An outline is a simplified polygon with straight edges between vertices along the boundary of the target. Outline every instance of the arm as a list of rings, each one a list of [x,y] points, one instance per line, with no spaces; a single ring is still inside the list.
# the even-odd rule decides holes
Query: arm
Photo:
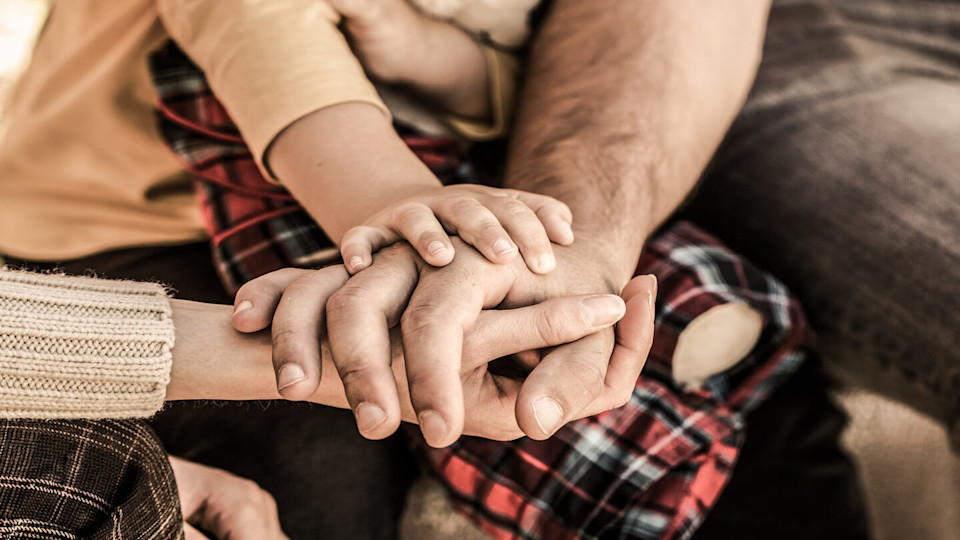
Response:
[[[296,362],[308,380],[296,380],[285,396],[337,407],[349,407],[339,377],[319,377],[321,356],[329,372],[335,372],[326,338],[321,332],[327,299],[349,278],[342,266],[317,271],[287,269],[268,274],[245,285],[238,294],[238,308],[167,298],[167,292],[158,284],[0,270],[0,380],[0,418],[123,418],[152,416],[166,400],[197,399],[236,400],[283,399],[277,388],[275,370],[282,380],[284,362]],[[503,439],[520,436],[512,411],[518,383],[490,375],[485,369],[489,361],[525,350],[570,341],[614,323],[623,310],[601,323],[584,317],[583,297],[568,297],[525,308],[485,313],[463,340],[470,350],[463,362],[464,391],[470,408],[466,426],[468,433]],[[388,250],[401,265],[374,267],[371,276],[381,294],[390,295],[411,287],[418,275],[407,245]],[[416,420],[409,398],[398,331],[392,333],[385,344],[392,361],[394,393],[402,396],[398,419]],[[489,336],[511,336],[508,344],[489,340]],[[232,329],[231,323],[252,333],[247,336]],[[616,297],[605,297],[606,301],[623,306]],[[367,418],[357,414],[362,432]],[[272,324],[272,336],[261,330]]]
[[[379,325],[348,305],[345,312],[331,311],[327,301],[349,277],[341,266],[318,270],[282,269],[249,282],[237,293],[236,308],[175,300],[171,301],[178,337],[166,399],[279,399],[278,382],[285,398],[306,400],[354,410],[360,432],[368,438],[383,438],[394,432],[400,420],[416,422],[422,409],[412,403],[407,376],[420,376],[406,366],[396,323],[406,298],[427,265],[415,263],[408,246],[398,245],[384,251],[384,261],[361,274],[361,281],[375,285],[361,307],[387,310],[392,314],[378,319],[384,326],[384,342],[377,341]],[[617,330],[623,353],[644,357],[653,337],[646,278],[636,278],[634,290],[626,290],[622,300],[608,295],[586,295],[557,298],[532,306],[509,310],[484,310],[462,334],[463,356],[453,387],[461,388],[467,415],[459,420],[465,433],[505,441],[522,436],[514,411],[521,381],[489,372],[490,361],[528,350],[545,348],[579,339],[624,318]],[[340,378],[350,378],[350,370],[334,364],[325,331],[318,340],[317,329],[328,326],[334,316],[346,331],[340,333],[341,343],[356,339],[363,347],[384,348],[390,361],[386,381],[391,387],[377,390],[398,397],[399,408],[376,398],[368,402],[378,407],[359,407],[355,392],[345,388]],[[450,444],[452,431],[439,438],[425,429],[430,444]],[[241,335],[230,328],[231,316],[233,326],[251,334]],[[321,370],[332,374],[339,370],[340,377],[320,376]],[[357,283],[346,296],[365,286]],[[271,336],[260,330],[272,325]],[[505,277],[513,272],[502,268]]]
[[[612,270],[610,287],[617,291],[629,279],[636,265],[643,239],[676,208],[693,186],[744,101],[759,62],[769,1],[698,2],[694,0],[663,2],[614,1],[598,3],[556,0],[532,47],[504,186],[554,196],[572,207],[578,241],[572,249],[588,248]]]
[[[505,306],[528,305],[561,295],[592,292],[637,292],[635,300],[647,299],[646,315],[653,313],[654,283],[624,287],[634,271],[645,236],[676,207],[696,180],[745,97],[759,59],[767,2],[639,2],[627,0],[593,3],[557,0],[533,46],[526,88],[521,101],[505,186],[556,197],[569,205],[575,218],[577,241],[569,247],[556,246],[557,270],[539,277],[520,267],[506,279],[494,265],[458,258],[450,266],[434,270],[417,287],[405,311],[404,339],[409,365],[432,365],[460,353],[457,336],[470,327],[484,301],[494,300]],[[647,357],[643,341],[620,327],[616,335],[607,329],[548,351],[525,380],[517,398],[516,413],[520,427],[531,438],[546,439],[569,420],[621,405],[628,397]],[[439,387],[446,374],[419,373],[416,386]],[[376,390],[371,381],[356,381],[355,392],[373,400]],[[455,430],[458,413],[455,401],[441,410]],[[350,304],[344,288],[332,301]],[[376,350],[357,348],[371,359],[380,354]],[[461,292],[464,286],[480,296],[472,299]]]
[[[156,0],[160,17],[169,34],[204,72],[212,88],[235,121],[256,160],[266,176],[279,178],[336,242],[349,227],[362,223],[368,216],[411,191],[441,184],[411,152],[392,129],[389,114],[337,26],[340,17],[326,2],[311,0],[241,0],[226,2],[215,0]]]

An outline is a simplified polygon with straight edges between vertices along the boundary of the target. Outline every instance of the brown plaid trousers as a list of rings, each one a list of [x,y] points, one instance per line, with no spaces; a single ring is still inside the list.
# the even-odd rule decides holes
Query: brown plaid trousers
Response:
[[[136,420],[2,420],[0,424],[0,539],[88,539],[101,540],[183,539],[181,511],[173,473],[159,440],[145,422]]]

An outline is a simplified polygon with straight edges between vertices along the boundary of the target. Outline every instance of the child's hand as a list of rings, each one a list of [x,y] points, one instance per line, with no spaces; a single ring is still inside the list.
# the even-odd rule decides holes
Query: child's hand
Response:
[[[345,18],[343,26],[350,38],[354,51],[372,76],[386,82],[399,82],[406,78],[406,74],[415,70],[426,48],[423,39],[427,27],[431,26],[429,19],[410,4],[408,0],[325,0]]]
[[[433,107],[462,118],[485,119],[492,115],[486,55],[479,42],[455,25],[429,17],[412,6],[408,0],[327,0],[345,19],[342,26],[350,40],[352,48],[370,76],[386,83],[404,85]]]
[[[476,185],[456,185],[429,189],[381,210],[363,224],[346,231],[341,243],[341,252],[348,272],[355,273],[370,265],[375,251],[405,238],[428,264],[442,267],[453,260],[454,250],[447,234],[455,234],[474,247],[493,263],[503,264],[513,260],[519,250],[526,264],[533,272],[542,274],[552,271],[557,265],[549,242],[565,245],[573,243],[572,215],[567,205],[551,197],[510,189],[502,189]]]

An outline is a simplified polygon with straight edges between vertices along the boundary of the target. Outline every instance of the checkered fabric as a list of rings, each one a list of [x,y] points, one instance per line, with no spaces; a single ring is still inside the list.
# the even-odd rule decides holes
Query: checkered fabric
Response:
[[[145,422],[130,420],[85,421],[81,420],[0,420],[0,538],[11,539],[173,540],[183,538],[182,520],[173,473],[159,440]]]
[[[150,56],[150,71],[159,97],[158,114],[160,132],[180,163],[193,175],[206,226],[212,240],[214,264],[225,286],[233,293],[246,281],[275,269],[285,267],[315,267],[339,262],[339,251],[316,222],[283,187],[266,179],[261,172],[228,113],[213,94],[202,71],[171,41]],[[473,171],[461,158],[461,144],[455,139],[420,136],[402,126],[397,126],[402,138],[420,159],[445,183],[460,183],[472,181]]]
[[[466,437],[447,449],[437,450],[421,445],[428,461],[461,509],[498,538],[604,538],[671,539],[691,536],[728,481],[744,439],[744,416],[795,370],[806,355],[812,339],[799,305],[779,282],[748,263],[690,224],[679,223],[648,241],[637,272],[655,274],[659,281],[657,326],[653,350],[630,402],[622,408],[570,424],[548,441],[521,440],[505,443]],[[151,64],[160,99],[160,126],[173,151],[196,177],[213,241],[216,262],[226,285],[233,290],[249,278],[287,265],[321,265],[335,260],[333,245],[287,192],[262,177],[232,122],[211,92],[200,70],[171,44],[154,55]],[[742,301],[760,313],[766,323],[759,343],[743,361],[694,388],[683,388],[673,380],[671,362],[680,332],[695,318],[713,306]],[[414,136],[408,132],[405,139],[445,182],[468,179],[453,142]]]
[[[566,426],[547,442],[525,439],[504,443],[466,436],[448,449],[433,449],[421,444],[429,463],[461,509],[497,538],[548,539],[586,538],[689,539],[714,504],[730,477],[744,438],[745,414],[754,409],[799,366],[808,355],[812,337],[799,305],[780,282],[762,272],[689,223],[680,222],[654,237],[645,247],[636,274],[653,273],[660,282],[654,346],[628,405]],[[741,301],[760,313],[765,324],[758,343],[744,360],[693,388],[684,388],[673,379],[672,358],[681,331],[711,307]]]

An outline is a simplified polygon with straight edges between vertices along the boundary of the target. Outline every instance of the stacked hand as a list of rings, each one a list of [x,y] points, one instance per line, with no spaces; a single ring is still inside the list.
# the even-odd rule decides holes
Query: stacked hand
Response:
[[[351,278],[341,266],[314,271],[288,269],[269,274],[244,286],[237,295],[237,304],[251,303],[233,318],[237,330],[255,332],[273,323],[274,365],[282,395],[290,399],[310,399],[319,384],[322,366],[336,366],[361,433],[370,438],[383,438],[395,431],[401,419],[419,422],[428,444],[445,447],[464,433],[508,440],[525,434],[536,439],[547,438],[566,422],[623,405],[631,394],[652,342],[655,280],[647,275],[632,279],[618,296],[590,292],[607,290],[612,286],[603,280],[602,260],[571,248],[557,248],[558,270],[544,277],[534,274],[518,259],[509,264],[495,265],[457,239],[452,239],[459,255],[448,265],[438,269],[421,261],[407,244],[397,244],[378,253],[376,264]],[[499,357],[540,348],[540,359],[523,381],[491,373],[489,363]],[[609,327],[619,319],[616,335]]]

